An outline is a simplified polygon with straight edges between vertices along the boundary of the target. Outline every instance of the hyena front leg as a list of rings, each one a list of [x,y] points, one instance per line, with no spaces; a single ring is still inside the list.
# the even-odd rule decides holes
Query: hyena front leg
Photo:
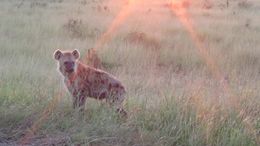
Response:
[[[85,107],[86,97],[84,96],[80,96],[78,97],[74,97],[73,100],[73,108],[75,109],[79,109],[80,111],[84,111]]]
[[[73,99],[73,108],[76,109],[80,109],[78,110],[83,111],[85,107],[86,97],[84,93],[85,92],[80,92],[79,94],[74,96]]]

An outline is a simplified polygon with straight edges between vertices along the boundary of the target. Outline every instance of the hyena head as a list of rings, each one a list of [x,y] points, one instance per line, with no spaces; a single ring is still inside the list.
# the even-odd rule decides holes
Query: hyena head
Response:
[[[72,73],[77,69],[77,63],[76,63],[80,56],[80,55],[79,51],[75,49],[76,50],[70,51],[64,51],[56,50],[54,54],[54,58],[59,62],[59,68],[62,74],[65,75]]]

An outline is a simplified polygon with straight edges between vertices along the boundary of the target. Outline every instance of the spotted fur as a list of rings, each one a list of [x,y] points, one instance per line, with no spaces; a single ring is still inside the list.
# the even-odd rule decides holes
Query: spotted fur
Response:
[[[124,87],[121,82],[112,75],[102,70],[94,68],[84,64],[79,61],[79,51],[75,50],[71,52],[69,51],[62,51],[58,50],[54,53],[54,57],[59,63],[59,69],[61,73],[64,77],[64,82],[68,90],[73,97],[73,107],[76,108],[84,109],[85,103],[87,98],[94,98],[100,100],[104,99],[110,104],[116,106],[117,111],[121,111],[125,113],[125,112],[122,108],[122,104],[125,98],[126,91]]]

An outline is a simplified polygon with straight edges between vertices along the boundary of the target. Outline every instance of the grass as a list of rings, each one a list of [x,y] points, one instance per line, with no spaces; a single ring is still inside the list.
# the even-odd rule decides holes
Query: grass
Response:
[[[113,34],[113,38],[108,42],[97,52],[106,70],[119,78],[127,88],[127,100],[124,105],[129,114],[128,119],[123,119],[117,116],[111,108],[91,99],[87,101],[86,109],[82,115],[72,109],[70,96],[66,91],[52,55],[55,49],[79,49],[83,57],[89,48],[94,47],[101,36],[107,29],[126,1],[114,0],[89,1],[85,0],[47,0],[43,1],[27,0],[22,1],[14,0],[1,0],[0,5],[0,125],[0,145],[17,145],[21,144],[36,145],[112,145],[148,145],[193,145],[254,146],[259,145],[260,119],[260,77],[260,54],[258,37],[260,37],[260,22],[257,18],[260,12],[257,0],[245,1],[230,1],[230,6],[226,8],[222,6],[222,1],[212,2],[212,7],[208,9],[203,9],[203,1],[190,2],[188,9],[196,31],[210,56],[216,63],[223,74],[223,79],[219,80],[206,64],[187,31],[176,16],[170,11],[166,1],[161,0],[155,1],[144,0],[137,3],[125,21]]]

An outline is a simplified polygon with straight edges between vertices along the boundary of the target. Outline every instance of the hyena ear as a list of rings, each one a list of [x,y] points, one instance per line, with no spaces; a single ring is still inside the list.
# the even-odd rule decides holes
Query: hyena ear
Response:
[[[72,50],[72,55],[76,58],[74,59],[79,59],[80,55],[79,51],[76,49],[73,51]]]
[[[54,58],[57,60],[59,60],[61,58],[62,54],[63,53],[59,50],[56,50],[54,54]]]

